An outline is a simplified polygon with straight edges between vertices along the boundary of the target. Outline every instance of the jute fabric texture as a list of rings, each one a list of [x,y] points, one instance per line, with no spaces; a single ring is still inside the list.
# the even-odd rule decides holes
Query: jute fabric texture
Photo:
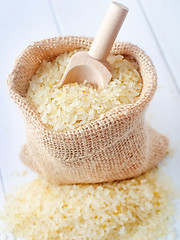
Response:
[[[34,106],[26,99],[26,95],[29,83],[41,63],[43,59],[51,60],[63,53],[78,48],[84,48],[89,49],[93,40],[92,38],[78,37],[73,37],[61,37],[44,40],[34,43],[25,49],[17,60],[12,72],[9,76],[8,81],[9,91],[11,96],[22,112],[25,118],[26,137],[27,141],[21,150],[20,157],[23,162],[32,169],[50,181],[61,184],[82,183],[92,183],[119,180],[135,177],[146,171],[156,165],[166,154],[168,143],[168,139],[154,130],[145,122],[144,118],[145,112],[155,92],[157,83],[157,76],[153,64],[145,52],[136,46],[129,43],[121,42],[116,42],[113,46],[111,53],[114,54],[131,55],[138,63],[140,72],[143,80],[143,87],[141,95],[139,99],[136,103],[117,107],[106,113],[102,119],[97,119],[76,129],[62,132],[55,132],[47,129],[41,121],[38,113]]]

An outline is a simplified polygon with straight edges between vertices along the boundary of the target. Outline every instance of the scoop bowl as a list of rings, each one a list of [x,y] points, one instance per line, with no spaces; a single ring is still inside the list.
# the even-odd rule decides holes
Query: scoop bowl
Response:
[[[86,52],[79,52],[75,54],[74,54],[71,59],[67,69],[66,70],[61,80],[61,85],[63,85],[69,83],[75,83],[73,82],[83,83],[86,79],[87,83],[88,83],[99,89],[103,89],[108,83],[111,79],[112,77],[111,70],[111,66],[107,61],[101,62],[93,58]]]

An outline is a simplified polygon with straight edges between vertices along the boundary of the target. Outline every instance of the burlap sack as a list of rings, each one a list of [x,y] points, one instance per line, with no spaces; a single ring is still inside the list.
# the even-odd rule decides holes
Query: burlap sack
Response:
[[[135,58],[139,65],[140,72],[143,79],[143,87],[141,95],[139,99],[136,103],[125,106],[121,106],[106,113],[103,119],[98,119],[74,130],[62,132],[56,132],[48,130],[41,122],[38,113],[31,103],[25,98],[29,83],[44,58],[45,59],[52,60],[60,54],[75,48],[89,48],[93,39],[81,37],[60,37],[41,41],[33,44],[26,48],[16,62],[13,70],[8,79],[10,94],[25,116],[27,142],[22,149],[20,155],[21,160],[32,169],[51,181],[62,184],[79,183],[93,183],[125,179],[136,176],[155,166],[164,156],[166,152],[169,140],[148,126],[144,120],[145,111],[155,92],[157,81],[156,75],[153,64],[147,55],[140,49],[136,46],[129,43],[116,42],[113,47],[111,53],[116,54],[129,55]]]

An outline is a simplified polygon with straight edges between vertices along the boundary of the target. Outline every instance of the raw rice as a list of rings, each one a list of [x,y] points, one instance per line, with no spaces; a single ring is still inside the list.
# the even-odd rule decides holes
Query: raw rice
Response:
[[[173,188],[168,177],[158,169],[154,169],[134,179],[119,182],[83,185],[54,185],[43,179],[38,178],[18,189],[15,195],[8,196],[5,203],[3,216],[1,216],[7,231],[12,233],[17,237],[21,237],[25,240],[121,240],[155,240],[159,237],[173,232],[171,217],[174,213],[174,206],[172,202]]]
[[[108,60],[112,66],[113,70],[113,78],[105,90],[97,90],[87,83],[81,84],[74,83],[72,84],[67,84],[60,88],[60,81],[71,57],[77,50],[74,51],[60,55],[54,61],[50,62],[44,60],[31,81],[29,87],[27,94],[27,97],[35,106],[40,115],[41,120],[49,129],[57,131],[68,130],[76,128],[102,116],[103,118],[103,114],[109,110],[121,104],[124,105],[134,103],[139,98],[142,87],[142,81],[140,73],[138,71],[138,65],[135,60],[119,55],[113,55],[109,56]]]

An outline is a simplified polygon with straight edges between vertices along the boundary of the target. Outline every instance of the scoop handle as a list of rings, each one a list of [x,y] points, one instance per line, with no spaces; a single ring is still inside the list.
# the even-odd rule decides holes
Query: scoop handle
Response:
[[[121,27],[128,12],[128,8],[121,4],[117,2],[111,2],[111,3],[105,16],[98,31],[89,51],[89,55],[94,58],[100,61],[105,61],[109,53],[116,38]]]

